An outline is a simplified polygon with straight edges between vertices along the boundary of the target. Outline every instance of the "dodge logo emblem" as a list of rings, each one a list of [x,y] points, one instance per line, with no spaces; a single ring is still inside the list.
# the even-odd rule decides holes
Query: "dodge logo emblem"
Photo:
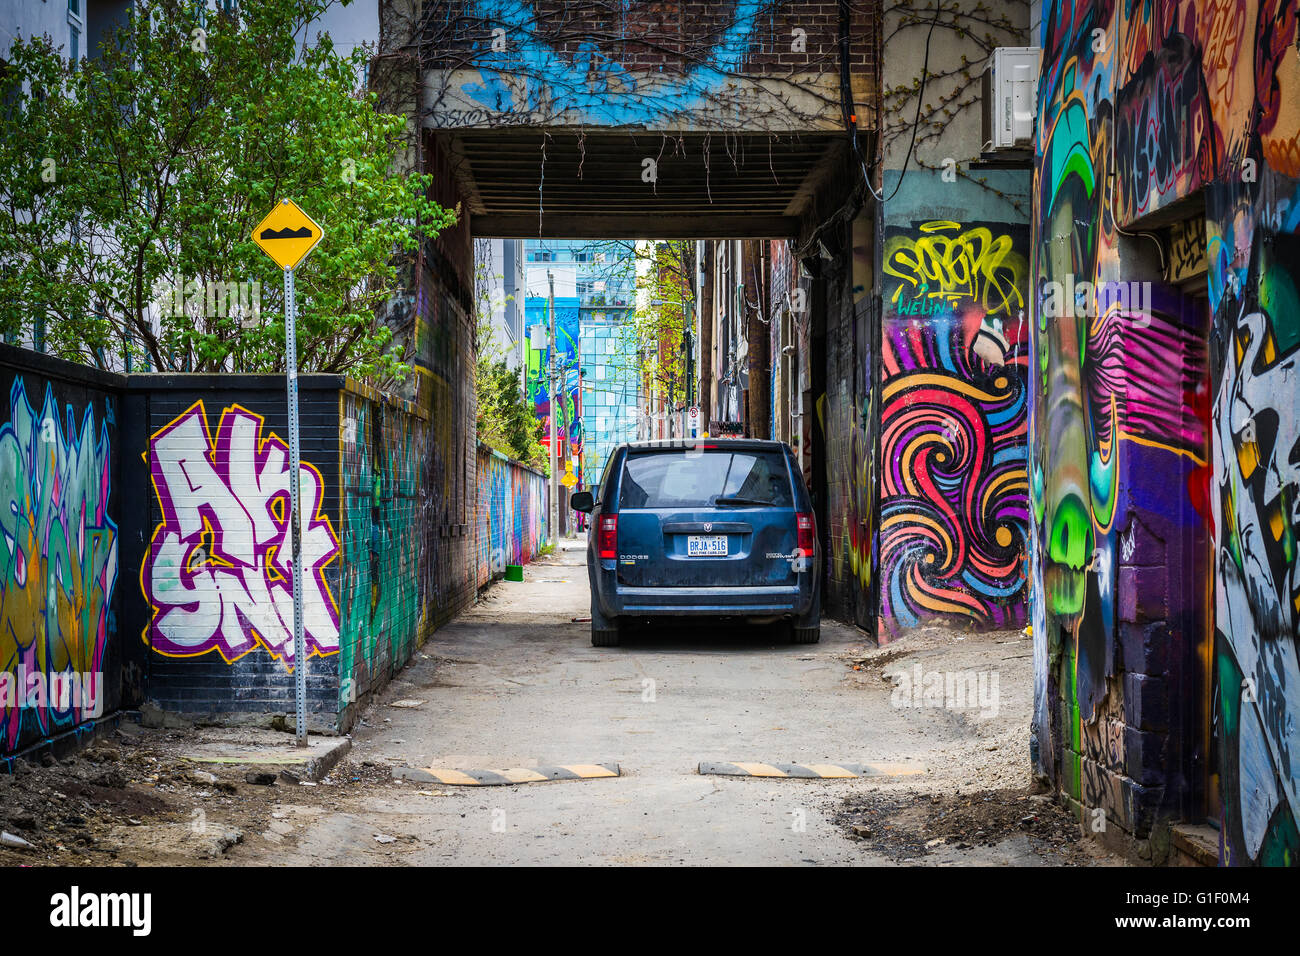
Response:
[[[713,527],[712,523],[704,523],[704,530],[707,534],[707,532],[711,532]]]

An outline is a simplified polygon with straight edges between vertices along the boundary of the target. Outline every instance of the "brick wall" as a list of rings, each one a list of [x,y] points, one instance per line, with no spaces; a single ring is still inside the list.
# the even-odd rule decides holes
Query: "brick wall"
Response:
[[[412,403],[392,400],[350,381],[338,397],[341,420],[340,470],[341,612],[339,709],[341,728],[351,727],[358,708],[408,661],[412,652],[432,634],[434,614],[429,602],[430,537],[422,532],[430,504],[423,476],[430,432],[427,412]]]
[[[675,127],[732,129],[761,112],[765,129],[840,128],[841,34],[847,38],[846,65],[857,103],[867,103],[876,84],[877,11],[874,5],[815,2],[770,2],[723,4],[700,2],[655,2],[619,6],[596,2],[570,3],[554,1],[501,9],[473,2],[433,3],[423,20],[423,68],[428,72],[432,125],[443,128],[508,124]]]
[[[833,2],[778,2],[721,4],[697,0],[616,6],[599,2],[550,2],[534,3],[526,16],[512,20],[497,20],[480,12],[480,5],[471,3],[442,3],[425,34],[433,55],[425,62],[433,68],[458,64],[492,47],[494,30],[503,28],[506,48],[501,63],[508,69],[523,36],[542,42],[558,57],[573,59],[588,55],[593,48],[611,60],[633,69],[684,71],[717,54],[720,40],[738,38],[744,41],[740,73],[775,76],[795,70],[821,72],[838,70],[840,4]],[[872,4],[848,4],[849,64],[855,68],[874,63]],[[525,52],[519,51],[513,59],[522,68],[526,63]]]
[[[1041,364],[1034,395],[1031,485],[1035,491],[1035,633],[1041,704],[1035,722],[1041,772],[1092,821],[1159,859],[1169,823],[1214,821],[1223,864],[1295,864],[1300,858],[1300,774],[1294,732],[1300,710],[1300,604],[1296,598],[1298,521],[1293,507],[1300,417],[1294,370],[1300,350],[1295,291],[1300,278],[1300,124],[1291,105],[1300,101],[1299,20],[1294,3],[1276,0],[1242,2],[1231,21],[1183,16],[1185,5],[1159,0],[1139,7],[1084,2],[1072,18],[1044,17],[1035,163],[1035,271],[1041,282],[1033,349]],[[1089,286],[1083,315],[1049,295],[1067,284]]]

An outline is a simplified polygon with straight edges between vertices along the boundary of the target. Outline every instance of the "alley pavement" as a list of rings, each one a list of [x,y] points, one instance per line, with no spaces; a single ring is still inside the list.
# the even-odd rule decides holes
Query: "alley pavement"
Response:
[[[267,744],[239,730],[125,727],[91,752],[5,781],[6,829],[22,835],[30,847],[0,848],[0,861],[42,864],[366,865],[705,864],[843,865],[944,864],[1082,865],[1118,862],[1080,835],[1076,820],[1030,786],[1028,749],[1032,645],[1020,631],[977,635],[930,627],[878,650],[862,631],[825,619],[819,645],[789,645],[772,628],[666,625],[635,632],[618,648],[592,648],[583,540],[568,540],[557,552],[526,567],[524,582],[498,582],[471,609],[440,630],[365,710],[339,763],[317,779],[226,760],[194,764],[195,736],[216,735],[232,753]],[[982,676],[983,697],[946,704],[921,693],[928,675]],[[73,802],[51,804],[50,794],[71,795]]]
[[[1028,793],[1029,642],[1017,633],[972,638],[942,633],[927,643],[931,662],[965,670],[975,665],[1003,667],[1002,705],[996,718],[896,705],[895,683],[881,677],[885,664],[862,632],[827,620],[820,645],[791,646],[766,629],[666,625],[633,635],[618,649],[590,646],[584,540],[567,540],[556,554],[528,566],[523,583],[500,582],[472,609],[437,634],[356,727],[353,760],[395,769],[490,769],[617,765],[621,776],[464,788],[414,778],[360,794],[331,811],[293,812],[296,834],[270,849],[252,841],[232,852],[232,862],[389,862],[411,864],[728,864],[1053,863],[1090,861],[1071,839],[1072,821],[1046,815],[1055,829],[1040,841],[1023,826],[1005,835],[973,822],[969,833],[929,838],[914,808],[993,792],[1018,821],[1049,805]],[[883,775],[853,779],[794,779],[700,775],[701,762],[859,765]]]

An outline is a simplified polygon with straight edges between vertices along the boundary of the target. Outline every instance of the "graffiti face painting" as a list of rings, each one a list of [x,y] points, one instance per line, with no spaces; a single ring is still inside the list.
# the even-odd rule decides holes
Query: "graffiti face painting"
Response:
[[[144,638],[157,653],[188,658],[216,650],[228,664],[261,646],[288,666],[293,664],[292,552],[289,537],[289,477],[287,445],[274,433],[263,435],[263,418],[237,405],[225,408],[213,436],[209,431],[203,401],[199,401],[149,439],[149,466],[162,521],[155,530],[140,582],[153,612]],[[307,654],[333,654],[339,650],[339,614],[324,575],[324,569],[338,554],[340,544],[327,516],[322,513],[323,482],[319,472],[306,462],[300,464],[299,480],[304,521],[302,535],[304,631]]]
[[[65,417],[48,384],[40,413],[31,406],[22,377],[17,377],[10,392],[9,417],[0,428],[0,682],[24,681],[31,675],[89,675],[97,683],[102,673],[103,659],[112,626],[110,607],[118,572],[118,527],[108,514],[112,463],[107,420],[98,422],[88,405],[77,427],[74,409],[68,404]],[[42,735],[82,718],[83,705],[48,697],[33,707],[0,710],[0,751],[11,752],[19,739],[23,717],[29,715]],[[28,687],[14,687],[15,694],[26,694]]]
[[[1199,195],[1204,216],[1171,232],[1197,239],[1155,286],[1147,316],[1100,306],[1090,321],[1069,313],[1049,322],[1041,309],[1035,331],[1034,553],[1044,593],[1035,626],[1036,654],[1062,653],[1050,675],[1069,716],[1061,722],[1040,711],[1038,726],[1052,725],[1052,759],[1061,763],[1065,786],[1086,806],[1119,806],[1104,784],[1126,765],[1125,746],[1095,745],[1106,716],[1128,703],[1114,691],[1121,626],[1163,621],[1171,658],[1194,655],[1207,688],[1202,745],[1208,754],[1206,788],[1219,787],[1224,863],[1300,862],[1300,721],[1296,714],[1300,596],[1296,543],[1300,535],[1300,418],[1295,375],[1300,347],[1300,155],[1298,26],[1294,0],[1156,0],[1141,4],[1060,0],[1044,7],[1037,153],[1036,272],[1040,290],[1076,276],[1096,285],[1132,277],[1125,233],[1152,211],[1177,217],[1176,203]],[[1173,567],[1175,548],[1204,549],[1204,588],[1182,587],[1172,574],[1165,588],[1130,583],[1117,603],[1118,567]],[[1202,258],[1207,300],[1179,285]],[[1142,656],[1124,665],[1161,667]]]

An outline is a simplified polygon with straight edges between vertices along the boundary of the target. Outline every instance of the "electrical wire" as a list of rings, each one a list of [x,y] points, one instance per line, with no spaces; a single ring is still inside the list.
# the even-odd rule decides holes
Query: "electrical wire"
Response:
[[[921,77],[917,93],[917,104],[909,146],[898,182],[888,198],[876,192],[871,182],[871,172],[862,153],[857,134],[856,109],[848,74],[848,54],[849,38],[841,3],[840,59],[842,116],[850,136],[850,142],[863,174],[863,184],[874,199],[883,204],[896,196],[904,180],[915,145],[925,90],[928,80],[928,65],[932,35],[941,11],[941,0],[935,0],[934,14],[927,32]],[[822,232],[838,219],[844,218],[849,207],[853,205],[855,214],[859,205],[853,197],[811,232],[807,241],[795,248],[794,255],[801,258],[818,240]]]
[[[909,146],[898,181],[894,189],[887,198],[877,193],[871,183],[870,174],[858,143],[856,122],[851,124],[850,131],[853,147],[863,171],[866,186],[876,200],[882,203],[892,200],[900,190],[914,152],[925,90],[928,80],[928,65],[932,35],[941,9],[940,2],[936,0],[934,12],[927,34],[921,75],[917,95],[917,103]],[[856,109],[853,104],[851,86],[845,90],[851,108]]]

